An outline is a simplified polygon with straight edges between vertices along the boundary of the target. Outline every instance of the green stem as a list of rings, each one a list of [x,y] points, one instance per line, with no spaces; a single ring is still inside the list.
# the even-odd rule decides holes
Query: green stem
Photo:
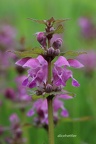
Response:
[[[48,109],[48,125],[49,123],[48,127],[49,139],[49,144],[54,144],[54,128],[53,115],[53,109],[52,102],[52,98],[50,95],[47,99]],[[49,62],[48,65],[48,84],[51,84],[51,62]]]
[[[48,108],[48,121],[49,125],[48,129],[49,135],[49,144],[54,144],[54,129],[53,116],[53,109],[52,102],[52,98],[48,97],[50,98],[47,98]]]

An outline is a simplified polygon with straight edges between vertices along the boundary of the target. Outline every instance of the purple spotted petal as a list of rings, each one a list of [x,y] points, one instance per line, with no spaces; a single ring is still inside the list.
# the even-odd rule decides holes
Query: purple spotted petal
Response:
[[[65,109],[63,109],[61,113],[61,116],[66,117],[70,116],[69,115],[68,111]]]
[[[61,56],[60,56],[56,62],[54,64],[59,67],[64,66],[70,66],[69,63],[65,57]]]
[[[21,66],[22,66],[31,58],[27,57],[25,58],[23,58],[19,60],[14,64]]]
[[[77,68],[81,68],[85,66],[78,61],[79,60],[73,59],[68,59],[68,61],[71,67]]]
[[[34,115],[34,111],[35,110],[31,109],[27,112],[27,116],[29,117]]]
[[[72,86],[77,87],[81,86],[80,85],[76,79],[72,78]]]

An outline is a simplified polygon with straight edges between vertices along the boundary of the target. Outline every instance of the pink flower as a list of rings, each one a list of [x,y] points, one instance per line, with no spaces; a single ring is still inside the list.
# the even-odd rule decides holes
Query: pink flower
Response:
[[[86,74],[92,74],[93,72],[96,68],[96,51],[94,50],[90,50],[86,52],[88,53],[83,55],[78,56],[78,60],[84,64],[84,69],[82,70],[85,70]]]
[[[3,48],[7,48],[12,47],[12,46],[14,42],[14,40],[16,36],[16,30],[12,27],[10,25],[4,24],[0,26],[0,46],[5,47]]]
[[[35,124],[44,125],[42,126],[47,125],[48,125],[48,110],[47,103],[47,99],[43,100],[44,99],[41,99],[37,100],[37,101],[33,103],[33,107],[28,111],[27,116],[29,116],[29,117],[34,115],[35,113],[37,114],[34,119]],[[71,99],[72,97],[67,94],[59,94],[55,96],[53,100],[53,110],[54,122],[57,122],[60,116],[63,117],[68,117],[69,115],[69,114],[65,107],[64,108],[64,104],[62,100],[63,99]],[[60,109],[61,113],[59,115],[59,111]]]
[[[76,68],[80,68],[84,66],[78,61],[74,59],[68,59],[68,61],[65,57],[61,56],[60,56],[56,62],[54,63],[53,74],[53,84],[57,86],[66,86],[66,83],[68,79],[72,78],[72,85],[78,87],[80,85],[77,80],[73,78],[73,76],[72,71],[67,69],[67,67],[71,67],[69,66]]]
[[[81,17],[80,19],[79,17],[79,25],[81,28],[81,33],[84,38],[87,39],[91,40],[92,39],[96,38],[96,27],[90,18],[85,17]]]
[[[27,103],[31,101],[31,95],[30,97],[27,93],[27,91],[23,85],[22,87],[22,83],[26,77],[24,76],[18,76],[15,81],[17,85],[16,90],[12,88],[8,88],[5,90],[5,94],[4,94],[6,98],[12,101],[13,102],[17,103],[21,103],[21,107],[22,106],[26,106]],[[26,105],[22,105],[23,103]]]
[[[25,68],[29,68],[28,73],[28,77],[23,81],[23,85],[28,87],[31,88],[36,87],[40,85],[44,85],[42,84],[46,83],[47,79],[48,67],[47,61],[41,56],[37,56],[39,57],[33,59],[31,58],[24,58],[20,60],[17,62],[15,63],[18,65],[20,65]]]

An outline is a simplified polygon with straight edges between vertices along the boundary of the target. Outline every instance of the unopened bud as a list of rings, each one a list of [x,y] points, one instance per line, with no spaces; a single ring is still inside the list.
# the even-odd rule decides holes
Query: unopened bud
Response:
[[[62,45],[62,39],[61,38],[57,38],[53,43],[53,45],[51,45],[55,48],[53,49],[59,49]]]
[[[54,55],[57,56],[60,54],[60,50],[58,49],[57,48],[54,52]]]
[[[5,94],[4,94],[7,99],[14,100],[15,94],[14,90],[12,88],[8,88],[7,90],[6,88]]]
[[[53,56],[54,54],[54,49],[55,48],[51,47],[47,50],[47,54],[50,56]]]
[[[52,85],[48,84],[46,86],[46,92],[48,93],[52,92]]]
[[[46,37],[44,33],[45,32],[39,32],[35,34],[37,35],[37,41],[44,47],[48,46],[47,45],[46,41]]]
[[[19,127],[16,131],[16,138],[21,138],[22,136],[22,131]]]

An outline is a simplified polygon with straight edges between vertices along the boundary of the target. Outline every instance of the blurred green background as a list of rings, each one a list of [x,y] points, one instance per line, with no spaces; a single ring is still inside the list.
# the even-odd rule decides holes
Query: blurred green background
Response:
[[[25,37],[26,41],[26,46],[28,47],[37,46],[38,44],[33,34],[39,31],[44,31],[44,26],[29,20],[26,18],[43,19],[48,19],[53,16],[53,17],[57,19],[69,18],[72,20],[64,22],[64,29],[65,27],[64,36],[64,44],[66,48],[66,50],[79,50],[96,49],[96,41],[88,42],[87,40],[87,42],[80,38],[80,29],[78,25],[78,19],[81,17],[86,15],[91,17],[94,21],[96,25],[96,1],[94,0],[79,0],[81,1],[75,0],[47,0],[49,1],[41,0],[0,0],[0,21],[4,20],[11,23],[17,30],[18,31],[17,35],[17,39],[18,41],[21,37]],[[92,118],[90,120],[82,121],[77,121],[67,122],[61,121],[55,128],[55,140],[56,144],[95,144],[96,142],[96,74],[95,70],[94,73],[91,77],[87,77],[84,72],[85,71],[79,70],[74,70],[74,74],[75,78],[77,78],[81,86],[79,88],[75,88],[70,85],[71,81],[69,81],[67,87],[65,88],[72,92],[76,93],[76,97],[73,100],[65,101],[65,106],[68,110],[70,115],[70,118],[80,118],[85,117],[87,116]],[[29,140],[28,140],[27,144],[46,144],[47,142],[47,135],[46,131],[42,128],[37,128],[31,127],[29,128],[25,128],[24,130],[24,134],[26,138],[27,136]],[[19,110],[15,110],[10,106],[11,104],[10,102],[3,98],[3,95],[1,95],[0,99],[3,99],[4,104],[0,108],[0,125],[5,125],[6,127],[9,123],[9,115],[13,113],[11,112],[16,112],[21,116],[19,112]],[[7,86],[15,87],[14,78],[17,74],[14,69],[10,68],[7,73],[6,83],[6,87]],[[60,134],[71,134],[78,135],[74,138],[60,138],[56,137]],[[27,118],[26,117],[27,121],[31,121],[31,118]],[[2,81],[0,85],[2,86]]]

